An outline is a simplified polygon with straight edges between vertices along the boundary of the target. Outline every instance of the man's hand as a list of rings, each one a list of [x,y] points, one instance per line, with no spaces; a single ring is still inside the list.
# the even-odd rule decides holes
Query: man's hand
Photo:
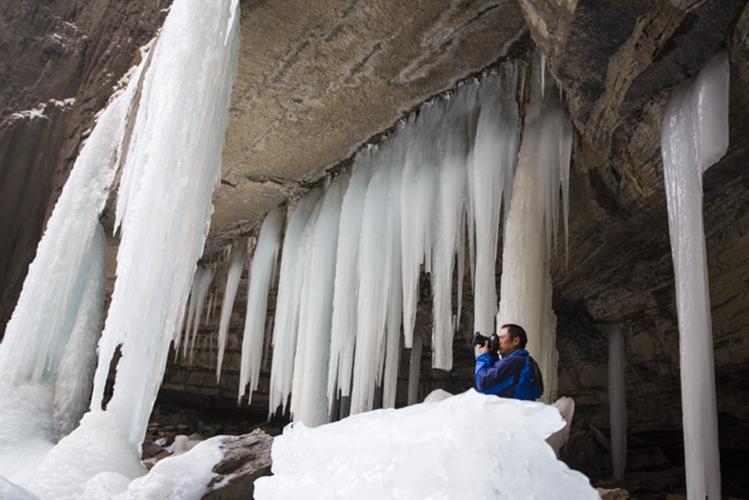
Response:
[[[480,355],[489,352],[489,341],[487,340],[483,345],[478,348],[478,355]]]

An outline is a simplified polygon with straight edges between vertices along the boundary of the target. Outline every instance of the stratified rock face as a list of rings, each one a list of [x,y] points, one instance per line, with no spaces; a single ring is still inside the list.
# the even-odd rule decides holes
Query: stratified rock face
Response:
[[[516,3],[502,0],[420,0],[405,2],[386,0],[291,0],[280,2],[248,2],[241,7],[241,51],[225,145],[221,185],[214,197],[215,209],[208,252],[215,250],[218,244],[248,228],[258,217],[304,187],[304,183],[318,180],[324,170],[349,157],[365,141],[392,126],[405,113],[433,95],[452,87],[456,81],[497,61],[528,31]]]
[[[87,129],[92,125],[94,116],[107,101],[116,83],[139,56],[139,48],[151,38],[160,25],[171,0],[106,1],[94,2],[79,0],[60,2],[48,0],[8,0],[0,3],[0,284],[0,337],[13,309],[29,263],[33,259],[44,225],[65,180]]]

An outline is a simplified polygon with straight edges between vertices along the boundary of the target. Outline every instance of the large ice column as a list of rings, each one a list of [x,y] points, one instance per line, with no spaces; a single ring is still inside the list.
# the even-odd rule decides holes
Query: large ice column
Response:
[[[231,258],[229,266],[221,310],[217,346],[218,350],[216,372],[217,382],[220,378],[221,372],[231,318],[235,300],[242,274],[246,257],[246,246],[244,240],[234,245],[231,251]]]
[[[297,202],[286,228],[282,250],[281,264],[273,333],[273,349],[269,401],[269,413],[273,414],[280,406],[284,412],[292,389],[292,379],[297,340],[297,332],[305,256],[304,240],[305,230],[321,192],[314,188]]]
[[[4,338],[0,346],[0,378],[5,384],[14,385],[54,380],[62,355],[70,337],[77,313],[82,290],[81,276],[85,275],[89,264],[85,257],[94,240],[99,216],[104,207],[122,155],[122,148],[126,133],[126,124],[142,73],[142,64],[130,73],[130,80],[126,88],[114,96],[104,111],[99,114],[95,127],[81,150],[47,224],[47,228],[39,244],[35,258],[29,268],[17,305],[6,327]]]
[[[672,253],[675,275],[677,308],[680,339],[680,365],[687,493],[690,499],[721,498],[721,493],[712,332],[702,208],[702,173],[727,152],[729,136],[728,113],[729,68],[727,56],[721,53],[706,64],[693,83],[675,90],[664,115],[661,141]]]
[[[389,202],[387,215],[388,237],[391,246],[390,251],[389,273],[390,277],[385,328],[386,332],[384,351],[384,370],[381,383],[383,390],[383,408],[395,408],[401,348],[401,333],[403,298],[402,290],[401,231],[401,222],[402,216],[400,204],[401,199],[400,195],[404,146],[401,141],[396,141],[391,152],[389,175]]]
[[[371,151],[366,149],[357,154],[352,169],[351,177],[342,202],[338,236],[336,269],[331,332],[331,338],[327,396],[330,406],[336,400],[338,390],[342,396],[349,396],[353,366],[356,328],[356,313],[358,290],[357,268],[362,216],[365,196],[371,172]]]
[[[503,64],[500,72],[487,74],[480,84],[479,93],[480,110],[473,149],[468,165],[468,186],[470,195],[469,228],[475,237],[474,320],[474,329],[487,336],[494,331],[494,316],[497,312],[496,269],[497,243],[500,225],[500,211],[503,200],[507,211],[516,166],[520,124],[517,100],[519,67],[515,62]],[[473,241],[469,239],[473,249]]]
[[[240,369],[239,400],[247,391],[247,386],[249,382],[248,402],[251,401],[253,391],[257,390],[260,372],[267,311],[268,293],[274,277],[283,223],[283,210],[278,208],[271,211],[266,217],[261,227],[250,269],[246,314],[243,337]]]
[[[549,261],[554,224],[558,217],[560,190],[569,167],[572,138],[572,127],[554,92],[544,91],[542,86],[543,62],[536,56],[532,78],[531,100],[526,113],[525,124],[513,186],[511,202],[505,226],[501,284],[501,296],[496,327],[509,323],[520,324],[528,334],[527,349],[540,365],[545,385],[544,401],[552,401],[556,396],[557,364],[558,356],[555,345],[556,320],[551,307],[551,283],[549,273]],[[562,197],[566,199],[566,192],[562,192]]]
[[[328,188],[319,203],[318,213],[311,231],[305,245],[308,245],[300,304],[296,354],[294,360],[293,388],[291,400],[291,411],[295,421],[302,421],[308,426],[320,425],[329,421],[327,394],[328,361],[336,263],[336,254],[341,205],[348,180],[348,176],[344,174],[337,177]]]
[[[140,106],[133,125],[134,134],[126,157],[125,170],[137,174],[128,185],[126,205],[120,209],[122,234],[117,261],[117,278],[100,347],[99,362],[95,378],[92,409],[100,409],[111,358],[117,346],[121,346],[122,355],[118,365],[113,394],[106,411],[110,421],[121,429],[134,450],[138,450],[163,375],[170,343],[180,322],[180,312],[187,298],[196,263],[202,252],[212,210],[211,196],[219,176],[225,128],[228,120],[228,107],[238,48],[238,17],[231,12],[229,1],[209,1],[175,0],[154,47],[150,64],[141,89]]]
[[[610,326],[604,329],[604,333],[608,335],[609,341],[608,364],[608,387],[612,465],[614,477],[619,480],[624,479],[627,445],[627,414],[626,399],[624,338],[622,330],[617,326]]]

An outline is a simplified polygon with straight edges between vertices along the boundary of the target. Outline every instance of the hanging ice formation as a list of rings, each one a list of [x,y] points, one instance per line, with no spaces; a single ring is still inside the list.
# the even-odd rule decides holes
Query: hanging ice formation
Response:
[[[348,179],[346,175],[339,175],[320,198],[307,224],[303,244],[305,251],[303,259],[302,282],[299,309],[298,328],[291,396],[291,412],[296,420],[301,420],[310,425],[318,425],[329,421],[326,394],[335,269],[341,203]]]
[[[608,326],[604,330],[609,339],[608,374],[608,387],[612,464],[614,479],[623,480],[625,471],[627,444],[627,414],[626,399],[624,338],[623,333],[618,326]]]
[[[543,77],[545,69],[543,60],[537,52],[533,66],[530,102],[527,108],[523,135],[504,234],[500,303],[497,318],[497,327],[507,323],[514,323],[523,326],[528,336],[527,349],[540,365],[545,386],[544,401],[553,401],[556,393],[557,353],[555,345],[556,318],[551,308],[551,284],[549,272],[550,251],[556,236],[560,191],[565,207],[568,189],[568,172],[571,154],[572,127],[554,92],[544,88],[543,81],[548,87],[551,82]]]
[[[247,392],[249,401],[251,401],[253,391],[257,390],[262,359],[263,340],[265,331],[268,295],[274,274],[280,242],[283,220],[283,212],[278,208],[269,212],[262,225],[250,267],[249,286],[241,355],[239,389],[238,400]],[[249,392],[246,388],[249,383]]]
[[[184,342],[182,345],[182,356],[184,360],[186,357],[191,365],[193,361],[194,347],[198,329],[203,316],[202,312],[204,307],[207,294],[215,275],[215,267],[209,266],[199,265],[196,270],[193,278],[188,307],[186,314],[186,322],[183,335],[178,333],[174,345],[177,356],[179,356],[181,342]]]
[[[283,246],[274,331],[269,413],[285,407],[291,393],[293,418],[313,425],[327,420],[337,398],[350,398],[352,414],[373,408],[376,387],[383,387],[383,406],[394,406],[401,346],[419,351],[412,367],[419,368],[420,346],[414,346],[414,327],[421,271],[431,273],[433,304],[433,367],[449,370],[452,366],[452,345],[461,310],[463,278],[466,272],[466,242],[470,250],[469,266],[477,311],[486,332],[491,330],[496,309],[495,264],[501,202],[509,199],[519,134],[518,92],[520,87],[518,62],[509,62],[477,79],[469,80],[452,93],[432,100],[397,126],[395,132],[379,145],[366,147],[357,154],[347,183],[335,180],[322,196],[314,191],[299,201],[289,221]],[[335,242],[320,240],[320,230]],[[418,384],[418,369],[411,384]],[[473,278],[473,269],[482,276]],[[457,287],[457,301],[452,300]]]
[[[114,99],[104,111],[81,152],[48,225],[13,318],[18,326],[10,328],[2,345],[2,378],[15,384],[50,380],[66,370],[65,356],[78,349],[64,349],[67,339],[78,335],[77,328],[97,321],[79,316],[70,332],[52,328],[70,323],[74,301],[98,307],[93,293],[80,291],[82,271],[103,258],[103,237],[95,237],[98,215],[105,204],[116,167],[122,162],[123,173],[118,195],[117,224],[122,229],[117,261],[117,278],[99,350],[91,406],[76,429],[52,448],[33,470],[27,470],[20,484],[41,497],[68,498],[79,494],[88,479],[101,472],[114,472],[130,477],[144,472],[139,462],[139,448],[166,363],[169,345],[178,333],[184,305],[207,232],[211,208],[211,195],[218,178],[238,41],[238,15],[227,28],[230,2],[175,0],[152,49],[130,79],[127,89]],[[111,359],[118,346],[123,356],[119,359],[112,398],[103,411],[102,402]],[[15,368],[7,363],[7,352],[13,352]]]
[[[727,151],[729,138],[728,115],[729,66],[726,54],[721,53],[708,62],[693,82],[676,90],[670,100],[664,115],[661,141],[672,253],[674,266],[680,345],[680,365],[686,478],[688,499],[721,498],[721,493],[712,332],[702,207],[702,173],[718,161]]]
[[[286,228],[282,252],[273,334],[273,354],[271,372],[269,403],[269,411],[272,415],[280,406],[284,412],[292,389],[292,379],[297,341],[297,332],[304,260],[306,252],[305,241],[305,228],[321,192],[315,189],[309,192],[297,202]]]
[[[223,298],[218,333],[216,377],[218,383],[220,378],[230,322],[236,296],[245,262],[246,254],[246,246],[244,241],[235,244],[231,249],[230,260]]]

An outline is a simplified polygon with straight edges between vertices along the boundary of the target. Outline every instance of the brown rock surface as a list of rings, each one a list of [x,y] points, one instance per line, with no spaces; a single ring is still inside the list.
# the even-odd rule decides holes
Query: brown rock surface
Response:
[[[252,498],[254,489],[254,481],[261,476],[270,475],[272,437],[259,429],[248,434],[239,436],[228,436],[223,439],[221,447],[224,452],[224,458],[211,470],[218,475],[209,484],[210,493],[206,494],[203,498],[208,500],[227,500],[239,498]]]

